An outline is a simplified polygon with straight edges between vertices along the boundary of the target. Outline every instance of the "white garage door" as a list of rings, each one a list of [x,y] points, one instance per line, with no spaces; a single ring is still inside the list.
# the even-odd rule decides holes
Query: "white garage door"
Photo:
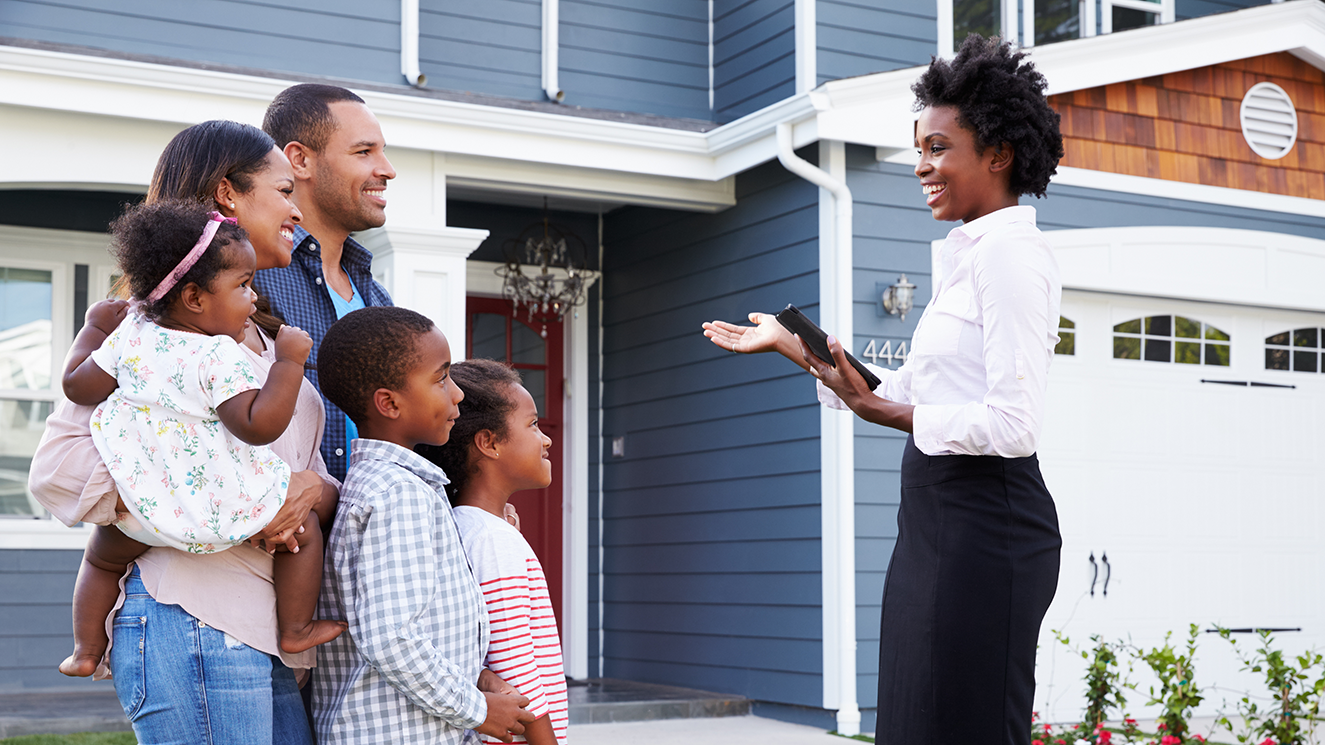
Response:
[[[1057,503],[1064,542],[1059,592],[1044,622],[1037,671],[1036,707],[1050,721],[1074,720],[1084,707],[1083,660],[1055,641],[1052,630],[1063,631],[1077,647],[1088,646],[1091,633],[1148,647],[1162,643],[1166,631],[1181,639],[1192,622],[1201,626],[1300,628],[1277,636],[1285,649],[1325,648],[1325,527],[1320,506],[1325,465],[1318,432],[1325,421],[1325,374],[1321,374],[1325,313],[1268,307],[1279,283],[1265,270],[1264,285],[1231,295],[1247,304],[1213,302],[1207,285],[1202,300],[1065,289],[1062,315],[1071,322],[1075,354],[1055,358],[1040,454],[1044,476]],[[1197,684],[1216,687],[1200,713],[1209,713],[1257,683],[1243,672],[1223,639],[1203,633],[1196,668]],[[1082,274],[1084,255],[1111,251],[1114,261],[1135,249],[1113,243],[1111,250],[1082,242],[1058,248],[1066,286],[1119,286],[1117,274]],[[1210,246],[1154,247],[1161,263]],[[1238,272],[1238,266],[1219,264],[1205,271],[1223,275]]]

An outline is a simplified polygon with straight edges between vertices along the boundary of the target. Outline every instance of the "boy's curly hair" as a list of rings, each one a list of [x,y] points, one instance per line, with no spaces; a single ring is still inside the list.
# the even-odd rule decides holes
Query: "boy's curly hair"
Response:
[[[519,373],[507,364],[487,359],[472,359],[454,364],[451,369],[453,380],[465,394],[459,414],[446,444],[440,446],[418,445],[415,451],[443,469],[450,481],[446,488],[449,499],[454,503],[475,471],[474,456],[476,435],[483,430],[491,431],[499,442],[507,436],[508,416],[518,405],[511,394],[512,387],[521,385]]]
[[[405,388],[407,374],[419,362],[418,338],[436,328],[432,321],[419,313],[404,308],[389,306],[373,306],[354,311],[344,316],[329,328],[317,350],[318,385],[323,395],[342,410],[358,425],[363,425],[370,410],[374,392],[382,388],[399,391]]]
[[[951,62],[936,57],[912,88],[916,96],[915,110],[936,106],[949,106],[958,109],[961,125],[973,133],[980,149],[1006,142],[1011,144],[1014,154],[1009,186],[1014,195],[1032,194],[1042,198],[1064,152],[1059,114],[1050,107],[1044,94],[1048,82],[1030,61],[1022,62],[1027,55],[996,37],[988,39],[973,33],[968,36]]]
[[[191,200],[162,200],[132,206],[111,224],[112,243],[111,250],[134,298],[143,302],[142,311],[149,319],[159,319],[180,295],[184,287],[191,282],[208,290],[217,275],[233,266],[234,257],[228,246],[248,239],[245,231],[234,223],[221,223],[212,241],[194,265],[163,297],[153,303],[145,303],[146,299],[167,275],[176,268],[197,242],[210,219],[210,208]]]

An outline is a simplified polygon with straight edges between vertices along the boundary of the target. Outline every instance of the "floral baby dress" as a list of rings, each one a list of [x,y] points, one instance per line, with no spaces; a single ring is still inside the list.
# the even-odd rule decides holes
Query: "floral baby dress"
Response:
[[[163,328],[133,311],[91,356],[95,363],[118,381],[119,387],[92,414],[91,435],[127,507],[146,527],[141,531],[125,529],[126,534],[147,544],[168,546],[193,553],[214,553],[245,541],[268,524],[284,502],[291,469],[267,447],[247,444],[226,430],[215,407],[238,394],[262,387],[236,340]]]

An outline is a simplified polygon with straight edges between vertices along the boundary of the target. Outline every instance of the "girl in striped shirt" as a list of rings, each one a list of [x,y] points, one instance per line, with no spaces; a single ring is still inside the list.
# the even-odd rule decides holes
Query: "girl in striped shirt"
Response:
[[[466,395],[447,444],[418,450],[442,468],[450,479],[447,490],[464,549],[484,597],[492,631],[485,665],[530,700],[527,710],[537,717],[515,741],[543,745],[566,745],[567,697],[558,632],[541,563],[518,529],[504,519],[508,499],[516,491],[545,488],[551,483],[550,440],[539,428],[537,408],[530,393],[521,386],[518,372],[500,362],[479,359],[460,362],[451,367],[452,378]]]

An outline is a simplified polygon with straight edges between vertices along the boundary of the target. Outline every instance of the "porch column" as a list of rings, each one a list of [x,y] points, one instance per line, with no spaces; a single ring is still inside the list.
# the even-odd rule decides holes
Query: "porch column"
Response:
[[[443,332],[450,343],[453,362],[464,359],[466,331],[466,259],[490,233],[486,230],[452,227],[426,228],[406,226],[393,228],[390,224],[385,228],[366,232],[359,240],[374,254],[373,269],[375,277],[390,293],[396,305],[414,310],[430,318]]]

